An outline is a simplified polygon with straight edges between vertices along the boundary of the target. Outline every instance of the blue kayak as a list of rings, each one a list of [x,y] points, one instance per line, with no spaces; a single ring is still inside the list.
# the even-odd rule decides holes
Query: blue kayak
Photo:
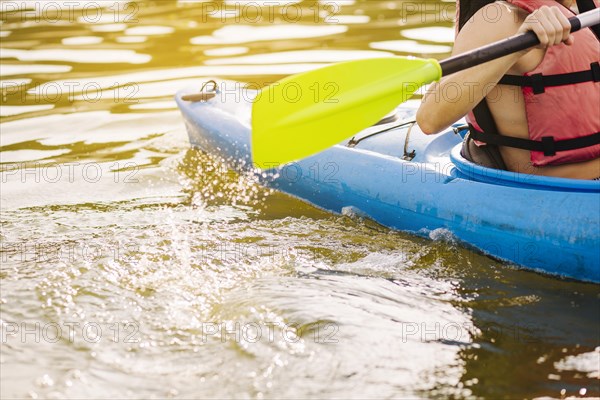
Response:
[[[482,167],[463,158],[460,153],[462,138],[465,132],[460,121],[451,129],[439,135],[424,135],[413,121],[419,103],[408,101],[378,124],[359,133],[349,140],[308,158],[275,169],[266,174],[255,171],[261,183],[299,198],[321,208],[337,213],[350,212],[367,217],[387,227],[434,239],[451,238],[497,259],[531,270],[584,281],[600,282],[600,182],[534,176]],[[250,90],[240,91],[238,82],[219,82],[216,96],[206,101],[185,101],[182,97],[196,93],[198,88],[179,91],[176,100],[182,112],[192,145],[220,158],[236,170],[253,171],[250,144],[251,131],[250,124],[252,101],[257,92]]]

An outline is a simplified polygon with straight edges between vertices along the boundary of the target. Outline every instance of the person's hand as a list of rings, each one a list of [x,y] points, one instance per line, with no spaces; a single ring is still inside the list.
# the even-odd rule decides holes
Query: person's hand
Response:
[[[560,10],[557,6],[550,7],[544,6],[529,15],[525,20],[519,29],[517,33],[524,33],[528,31],[533,31],[537,36],[540,42],[539,48],[547,48],[562,43],[569,45],[574,44],[574,37],[570,32],[571,26],[567,18]]]

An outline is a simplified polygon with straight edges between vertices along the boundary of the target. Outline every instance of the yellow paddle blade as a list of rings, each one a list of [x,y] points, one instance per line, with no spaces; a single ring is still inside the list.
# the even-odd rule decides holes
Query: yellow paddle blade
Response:
[[[350,137],[354,134],[374,124],[398,105],[408,99],[423,85],[440,79],[442,73],[439,63],[432,59],[427,60],[410,57],[390,57],[353,61],[335,64],[316,70],[288,77],[263,89],[254,101],[252,112],[252,155],[254,164],[259,168],[268,169],[282,164],[301,159],[321,151]]]

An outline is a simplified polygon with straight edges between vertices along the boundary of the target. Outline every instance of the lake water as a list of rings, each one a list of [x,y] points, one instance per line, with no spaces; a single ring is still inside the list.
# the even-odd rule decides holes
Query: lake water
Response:
[[[297,72],[336,61],[391,54],[446,57],[452,46],[454,7],[452,2],[352,1],[47,1],[1,1],[1,224],[0,317],[2,325],[0,364],[2,398],[431,398],[474,398],[599,397],[600,310],[598,285],[566,281],[509,267],[446,240],[430,241],[395,232],[366,220],[326,213],[287,196],[263,189],[191,148],[172,95],[181,88],[217,77],[260,85]]]

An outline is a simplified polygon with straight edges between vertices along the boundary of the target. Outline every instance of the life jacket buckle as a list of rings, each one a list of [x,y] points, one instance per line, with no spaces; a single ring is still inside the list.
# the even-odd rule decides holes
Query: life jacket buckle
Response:
[[[545,93],[545,87],[544,83],[543,74],[541,73],[537,73],[539,74],[534,74],[530,76],[531,80],[531,86],[535,95]]]
[[[545,136],[541,138],[542,147],[544,155],[545,156],[554,156],[556,153],[556,149],[554,137],[550,136]]]
[[[596,82],[600,82],[600,64],[599,62],[595,62],[590,64],[591,69],[592,73],[593,81]]]

